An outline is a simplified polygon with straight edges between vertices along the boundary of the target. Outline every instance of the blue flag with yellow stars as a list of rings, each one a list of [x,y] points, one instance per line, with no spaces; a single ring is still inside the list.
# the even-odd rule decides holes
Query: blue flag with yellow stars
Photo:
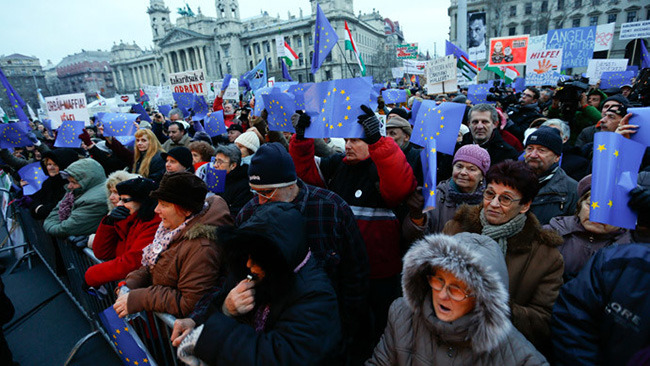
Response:
[[[291,116],[296,110],[295,98],[292,94],[279,92],[276,88],[274,91],[268,94],[262,95],[268,115],[267,119],[269,130],[276,131],[290,132],[294,133],[295,131],[291,122]]]
[[[405,102],[407,101],[407,97],[406,90],[402,89],[387,89],[382,91],[382,96],[386,104],[395,104]]]
[[[640,50],[641,68],[649,68],[650,66],[650,53],[645,45],[645,42],[641,41],[640,42]]]
[[[319,4],[317,2],[317,9],[315,25],[314,40],[314,50],[311,67],[311,73],[315,74],[321,66],[323,62],[338,42],[339,37],[325,16]]]
[[[133,147],[135,142],[135,136],[133,135],[129,136],[116,136],[112,137],[114,138],[120,142],[123,146],[128,147]]]
[[[637,186],[638,173],[645,150],[645,146],[613,132],[597,132],[594,137],[594,141],[590,211],[590,221],[602,223],[629,229],[635,229],[637,214],[628,207],[629,192]]]
[[[18,173],[22,180],[23,180],[29,183],[23,187],[23,195],[31,195],[37,192],[41,189],[43,182],[48,178],[43,171],[40,162],[36,162],[27,165],[19,169]]]
[[[273,85],[274,88],[278,88],[283,92],[288,92],[289,88],[294,85],[297,85],[298,83],[299,82],[291,81],[286,81],[284,82],[275,82]]]
[[[261,114],[265,107],[264,102],[262,95],[271,93],[271,91],[275,88],[269,87],[265,87],[254,91],[254,94],[255,100],[253,112],[252,111],[253,116],[261,116]]]
[[[422,189],[422,194],[424,198],[424,212],[434,208],[435,208],[436,199],[435,192],[436,194],[437,168],[437,158],[436,140],[432,139],[426,142],[423,149],[420,154],[421,156],[422,166],[424,181]]]
[[[221,170],[215,169],[213,165],[209,163],[206,169],[206,184],[209,190],[214,193],[219,193],[224,192],[225,188],[227,170]]]
[[[141,120],[145,121],[152,122],[151,118],[150,117],[142,105],[138,103],[134,104],[132,107],[133,112],[138,114]]]
[[[184,117],[188,117],[190,113],[189,112],[194,105],[194,97],[196,96],[192,93],[173,93],[173,98],[176,103],[178,108],[183,111]]]
[[[417,114],[422,103],[422,100],[416,99],[414,99],[413,102],[411,109],[409,121],[411,125],[414,125],[417,117]]]
[[[164,117],[168,117],[170,110],[171,112],[172,106],[170,105],[160,105],[159,107],[158,105],[158,110]]]
[[[364,138],[363,127],[357,121],[357,117],[364,113],[360,107],[363,103],[374,111],[377,107],[376,94],[372,88],[372,84],[362,77],[352,79],[341,79],[313,84],[305,93],[305,111],[311,118],[312,122],[305,132],[305,137],[312,138],[339,137],[344,138]]]
[[[525,77],[517,77],[511,85],[514,89],[517,92],[521,92],[526,88],[525,83]]]
[[[17,123],[0,124],[0,148],[8,148],[30,146],[34,143],[29,139],[28,134],[30,130],[28,122],[22,122],[15,122]]]
[[[104,127],[104,136],[129,136],[134,135],[136,129],[135,122],[139,115],[134,113],[104,113],[100,120]]]
[[[444,102],[437,106],[433,100],[424,100],[419,107],[411,138],[412,143],[422,146],[426,146],[427,142],[432,139],[436,140],[436,150],[453,156],[460,126],[465,112],[465,105],[463,104],[448,102]]]
[[[382,83],[374,83],[373,86],[373,90],[379,95],[381,95],[382,89],[384,89],[386,86]]]
[[[25,113],[23,108],[26,105],[24,101],[13,87],[9,82],[4,73],[0,68],[0,82],[5,89],[9,102],[13,108],[15,112],[18,119],[22,122],[29,122],[29,119]]]
[[[632,116],[629,120],[628,124],[638,126],[636,133],[630,135],[631,140],[635,141],[644,145],[645,146],[650,146],[650,107],[644,107],[642,108],[629,108],[627,112],[632,114]]]
[[[82,141],[77,137],[84,132],[84,121],[63,121],[61,125],[58,129],[56,138],[54,146],[57,147],[80,148]]]
[[[305,96],[305,91],[315,83],[300,83],[302,84],[297,84],[289,86],[288,93],[294,94],[294,99],[296,107],[296,110],[305,110],[305,101],[304,94]]]
[[[283,58],[281,61],[282,71],[282,75],[284,79],[289,81],[293,81],[293,80],[290,75],[286,64]]]
[[[108,334],[110,340],[118,351],[118,355],[121,359],[124,365],[129,365],[142,366],[152,364],[152,358],[148,353],[144,345],[137,335],[130,327],[130,324],[123,319],[119,317],[111,305],[98,315],[104,327]]]
[[[635,71],[615,71],[613,72],[604,72],[601,74],[600,85],[600,89],[602,90],[614,87],[620,87],[624,85],[632,85],[632,80],[635,76]]]
[[[204,129],[207,134],[211,137],[213,137],[227,133],[227,130],[225,126],[223,110],[219,110],[211,113],[204,121]]]
[[[471,101],[473,105],[484,103],[489,103],[487,100],[487,95],[490,93],[489,90],[492,84],[476,84],[468,86],[467,98]]]
[[[243,75],[241,79],[246,82],[252,91],[255,91],[266,86],[268,77],[266,60],[264,57],[254,68]]]
[[[192,111],[193,115],[191,120],[196,121],[204,120],[206,116],[209,111],[209,108],[207,104],[203,95],[195,95]]]

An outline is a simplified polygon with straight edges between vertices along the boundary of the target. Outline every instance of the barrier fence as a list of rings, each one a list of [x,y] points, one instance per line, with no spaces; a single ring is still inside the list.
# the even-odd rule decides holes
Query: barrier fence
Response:
[[[80,247],[66,240],[53,238],[44,231],[42,223],[34,220],[26,208],[14,207],[8,214],[14,220],[5,220],[3,227],[7,227],[6,222],[17,222],[24,235],[25,244],[15,244],[25,246],[39,257],[75,304],[91,324],[93,331],[81,339],[70,352],[69,361],[85,342],[93,336],[101,334],[113,349],[118,352],[102,325],[99,316],[106,308],[114,304],[116,297],[115,291],[116,283],[105,284],[102,291],[95,291],[95,296],[84,290],[84,276],[87,269],[91,266],[103,262],[94,256],[92,250],[84,245]],[[183,364],[176,356],[176,348],[172,346],[170,339],[175,319],[171,314],[144,312],[129,322],[142,343],[153,358],[152,365],[176,365]]]

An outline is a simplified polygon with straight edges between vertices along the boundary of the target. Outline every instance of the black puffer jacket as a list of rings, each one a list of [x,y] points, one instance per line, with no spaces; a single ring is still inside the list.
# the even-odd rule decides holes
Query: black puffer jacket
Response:
[[[254,196],[250,190],[248,175],[248,165],[239,165],[227,174],[224,192],[217,194],[220,196],[226,201],[230,209],[231,216],[236,218],[241,208]]]
[[[62,178],[58,173],[55,177],[50,177],[44,181],[40,190],[31,196],[32,202],[29,207],[32,217],[37,220],[44,220],[63,197],[65,194],[65,187],[68,183],[67,179]],[[60,148],[55,150],[45,152],[42,157],[41,164],[44,173],[47,175],[46,159],[50,159],[59,166],[59,171],[63,171],[72,163],[78,160],[78,153],[72,149],[64,148]]]

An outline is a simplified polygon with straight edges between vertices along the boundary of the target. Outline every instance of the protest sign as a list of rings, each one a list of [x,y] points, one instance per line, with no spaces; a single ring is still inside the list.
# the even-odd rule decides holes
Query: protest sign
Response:
[[[415,59],[417,58],[418,48],[418,43],[412,43],[410,44],[401,44],[397,45],[396,51],[396,55],[398,60],[411,59]]]
[[[543,85],[555,85],[558,79],[562,61],[562,49],[552,49],[533,52],[529,52],[526,67],[525,86]]]
[[[489,66],[501,66],[524,65],[526,64],[526,60],[529,37],[527,34],[522,36],[502,37],[490,39],[488,60]]]
[[[225,100],[238,100],[239,96],[239,89],[238,84],[239,86],[238,79],[236,78],[231,78],[229,84],[224,93],[223,98]],[[221,85],[222,79],[219,83],[215,84],[215,92],[219,93],[216,90],[221,87],[222,83]]]
[[[625,71],[627,66],[628,60],[626,59],[593,59],[589,61],[587,71],[587,76],[591,85],[595,85],[600,79],[602,72]]]
[[[425,69],[425,76],[427,80],[426,88],[427,87],[428,94],[452,92],[457,91],[456,59],[452,54],[444,57],[439,58],[429,61]]]
[[[547,40],[546,49],[555,49],[562,48],[563,52],[562,69],[588,66],[589,61],[593,56],[596,34],[596,25],[589,27],[582,27],[550,30],[547,35]]]
[[[467,37],[468,57],[470,61],[475,61],[484,60],[486,57],[486,44],[487,26],[486,18],[487,20],[486,12],[469,12],[467,15],[467,23],[468,27],[467,32]]]
[[[172,90],[172,92],[179,93],[183,93],[206,94],[207,92],[205,75],[203,69],[199,69],[188,71],[169,74],[169,79]]]
[[[77,93],[75,94],[71,94],[59,95],[45,98],[48,114],[52,122],[52,128],[56,129],[61,125],[63,121],[83,121],[86,125],[90,125],[89,113],[87,109],[85,93]]]
[[[594,52],[603,51],[609,51],[611,48],[613,42],[615,26],[615,23],[605,24],[597,25],[596,32],[595,44],[594,48]]]
[[[391,68],[392,77],[395,78],[402,78],[404,75],[404,67],[394,67],[396,68]]]
[[[624,23],[621,26],[620,34],[619,39],[624,40],[640,38],[650,38],[650,19],[645,21],[640,21],[636,22]]]
[[[407,74],[416,75],[424,75],[425,70],[427,62],[427,61],[404,60],[403,61],[404,72]]]
[[[114,98],[115,100],[116,106],[120,108],[129,108],[134,104],[136,103],[135,95],[133,94],[116,94]]]
[[[529,37],[528,47],[527,51],[527,55],[529,55],[533,52],[539,52],[545,50],[546,48],[547,35],[545,34],[543,35],[537,36],[533,36]]]

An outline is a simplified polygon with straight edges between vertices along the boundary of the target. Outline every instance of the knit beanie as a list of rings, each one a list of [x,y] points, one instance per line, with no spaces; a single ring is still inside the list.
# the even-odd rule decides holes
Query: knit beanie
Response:
[[[458,149],[454,156],[453,160],[452,165],[459,161],[470,163],[476,165],[482,172],[484,177],[490,167],[491,161],[488,151],[478,145],[474,144],[468,144],[470,145],[465,145]]]
[[[607,98],[603,103],[603,105],[608,101],[615,101],[619,103],[624,107],[620,108],[616,108],[614,112],[618,114],[623,116],[627,114],[627,109],[631,107],[631,104],[627,98],[621,94],[616,94]]]
[[[142,202],[148,199],[150,192],[156,189],[157,184],[153,180],[145,178],[139,177],[138,178],[130,179],[119,183],[115,186],[118,194],[123,195],[128,195],[137,202]]]
[[[578,184],[577,188],[578,192],[578,197],[582,197],[585,193],[591,190],[592,175],[590,174],[581,179]]]
[[[242,134],[234,141],[236,145],[238,143],[248,148],[255,154],[260,147],[260,142],[258,136],[253,132],[248,131]]]
[[[260,147],[256,153],[252,158],[248,170],[250,185],[262,188],[276,188],[289,186],[297,182],[297,177],[293,161],[286,149],[279,143],[275,142],[273,143],[267,143]]]
[[[558,156],[562,154],[563,142],[558,129],[550,127],[544,126],[539,128],[528,137],[526,141],[526,147],[530,145],[540,145],[546,147]]]
[[[398,107],[391,109],[387,115],[387,117],[393,114],[397,115],[404,119],[408,119],[409,117],[409,112],[402,108]]]
[[[208,189],[205,182],[194,174],[189,172],[173,172],[164,174],[162,178],[158,189],[150,193],[150,197],[175,204],[194,213],[198,213],[202,210]]]
[[[181,146],[179,147],[172,148],[169,152],[165,153],[161,153],[161,156],[164,161],[166,161],[167,157],[170,156],[179,162],[183,167],[188,168],[193,167],[193,161],[191,151],[185,147]]]
[[[389,120],[386,123],[386,128],[400,128],[410,137],[412,133],[412,126],[407,120],[396,114],[396,115],[391,116]]]

